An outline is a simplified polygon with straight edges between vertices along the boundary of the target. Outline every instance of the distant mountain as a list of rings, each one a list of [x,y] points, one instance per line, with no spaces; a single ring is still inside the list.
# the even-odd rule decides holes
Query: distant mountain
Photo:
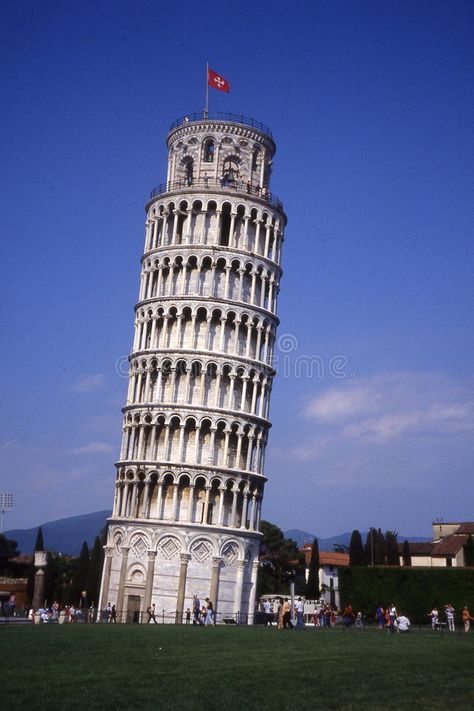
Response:
[[[319,550],[329,551],[333,550],[334,545],[342,545],[349,546],[351,536],[353,532],[345,532],[329,538],[321,538],[311,533],[297,529],[291,529],[284,532],[285,537],[294,539],[300,548],[306,543],[312,543],[315,537],[318,539]],[[424,537],[404,536],[398,533],[398,541],[402,542],[406,539],[410,542],[422,542],[432,540],[428,537]],[[368,532],[361,532],[362,540],[365,541]]]
[[[110,510],[96,512],[62,519],[41,524],[45,549],[71,555],[78,555],[84,539],[90,547],[105,525],[107,519],[111,514]],[[20,529],[5,531],[5,537],[17,541],[19,552],[24,553],[33,553],[38,527],[27,529]]]

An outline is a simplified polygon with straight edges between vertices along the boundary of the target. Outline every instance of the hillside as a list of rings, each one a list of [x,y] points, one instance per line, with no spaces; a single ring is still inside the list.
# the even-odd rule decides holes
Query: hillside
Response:
[[[43,534],[45,549],[72,555],[78,555],[84,539],[91,547],[95,538],[105,526],[106,520],[112,513],[107,510],[71,517],[45,523],[41,525]],[[5,536],[16,541],[21,553],[33,553],[38,527],[28,529],[18,529],[6,531]]]

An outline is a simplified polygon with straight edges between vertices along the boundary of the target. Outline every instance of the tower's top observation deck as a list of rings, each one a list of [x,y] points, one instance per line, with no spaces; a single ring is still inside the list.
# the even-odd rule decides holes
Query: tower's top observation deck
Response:
[[[172,123],[167,137],[168,157],[167,182],[153,188],[150,197],[151,202],[163,193],[179,191],[197,190],[204,193],[218,190],[233,191],[250,196],[255,196],[283,213],[282,202],[270,192],[270,182],[274,156],[276,148],[270,129],[260,122],[240,114],[199,112],[185,115]]]

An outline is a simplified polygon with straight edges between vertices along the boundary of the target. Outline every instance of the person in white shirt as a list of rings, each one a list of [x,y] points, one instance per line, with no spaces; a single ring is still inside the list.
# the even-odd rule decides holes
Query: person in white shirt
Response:
[[[427,615],[431,617],[432,629],[435,630],[437,629],[439,622],[439,615],[438,611],[436,607],[434,607],[429,614]]]
[[[305,629],[304,614],[304,601],[299,596],[295,606],[296,610],[297,622],[296,629]]]
[[[410,627],[410,621],[406,616],[402,615],[400,615],[397,619],[397,626],[398,632],[405,632],[409,631]]]
[[[263,604],[263,608],[265,616],[265,626],[269,625],[272,626],[272,616],[271,605],[269,600],[264,600]]]

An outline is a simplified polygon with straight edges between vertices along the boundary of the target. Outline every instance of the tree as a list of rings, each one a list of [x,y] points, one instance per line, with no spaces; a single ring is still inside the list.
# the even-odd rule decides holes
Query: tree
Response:
[[[296,592],[303,595],[305,584],[305,562],[303,553],[299,551],[296,543],[291,539],[285,539],[283,533],[279,527],[267,521],[261,521],[260,530],[263,535],[260,548],[260,563],[258,581],[258,595],[276,593],[288,594],[290,582],[294,582]]]
[[[397,536],[397,532],[393,531],[386,531],[385,535],[385,539],[386,561],[387,565],[398,566],[400,565],[400,560],[398,548]]]
[[[354,566],[361,566],[366,563],[364,553],[364,549],[360,532],[357,530],[353,530],[350,541],[349,548],[349,565]]]
[[[466,567],[474,567],[474,542],[472,534],[469,535],[463,547],[464,551],[464,563]]]
[[[406,566],[412,566],[411,552],[410,545],[408,541],[409,540],[405,540],[403,544],[402,556],[403,558],[403,565]]]
[[[93,604],[97,605],[99,596],[101,579],[101,575],[104,555],[103,546],[99,537],[96,537],[94,543],[91,554],[87,574],[86,585],[87,597],[89,604]]]
[[[10,570],[9,561],[13,558],[18,555],[17,544],[15,540],[11,539],[7,539],[4,534],[0,534],[0,574],[4,575]]]
[[[319,549],[318,540],[315,538],[312,545],[308,577],[305,594],[306,598],[311,599],[319,599],[320,594],[319,585],[319,569],[320,565],[319,560]]]
[[[45,551],[44,546],[42,530],[41,525],[38,529],[35,545],[34,550],[34,552],[41,551]]]
[[[72,584],[72,591],[73,597],[72,604],[77,605],[82,605],[82,592],[86,590],[87,575],[90,559],[89,549],[86,541],[84,541],[82,545],[77,566],[77,569],[73,577]]]
[[[384,565],[386,556],[386,551],[385,538],[380,528],[378,529],[371,527],[367,535],[366,543],[364,552],[365,554],[365,560],[367,565]]]

